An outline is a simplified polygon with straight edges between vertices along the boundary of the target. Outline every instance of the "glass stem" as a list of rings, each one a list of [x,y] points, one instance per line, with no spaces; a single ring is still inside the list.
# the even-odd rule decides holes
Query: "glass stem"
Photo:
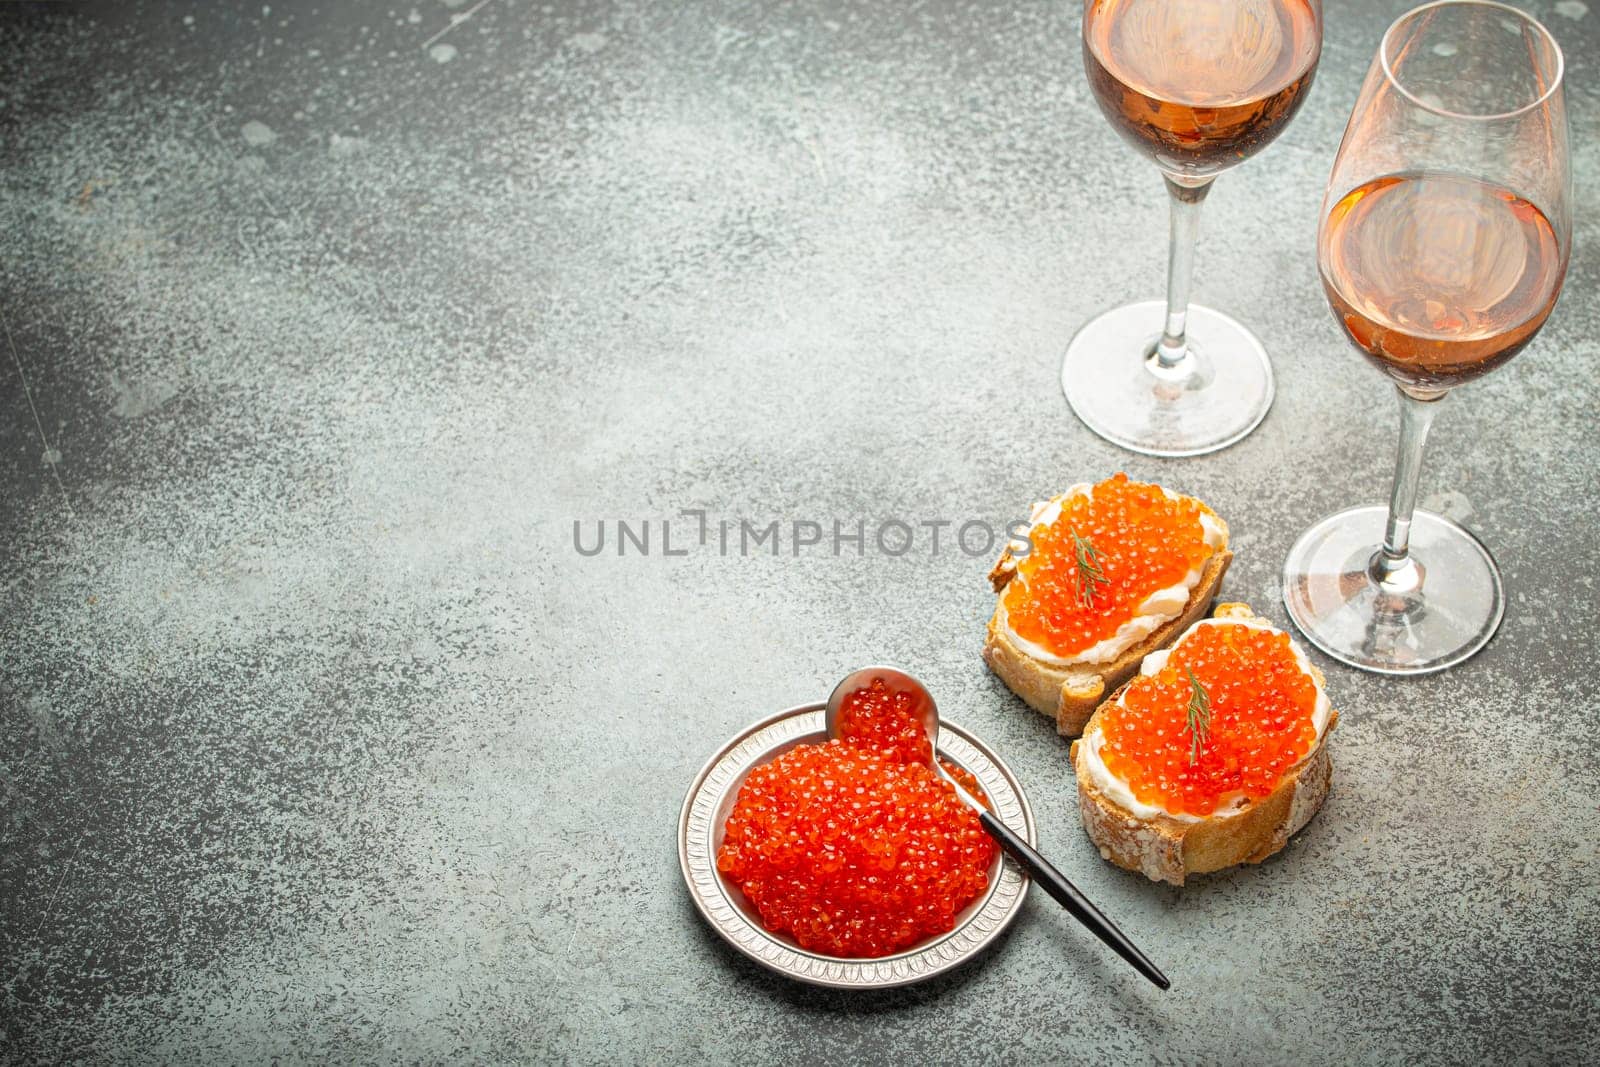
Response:
[[[1409,538],[1419,486],[1421,465],[1426,439],[1443,392],[1414,394],[1400,387],[1398,391],[1401,408],[1401,433],[1383,546],[1374,556],[1370,568],[1371,577],[1389,593],[1402,594],[1416,591],[1422,584],[1422,571],[1409,556]]]
[[[1170,197],[1170,231],[1167,294],[1167,312],[1162,336],[1156,347],[1156,355],[1160,370],[1173,371],[1189,361],[1185,332],[1200,211],[1214,179],[1177,178],[1164,172],[1164,181]]]

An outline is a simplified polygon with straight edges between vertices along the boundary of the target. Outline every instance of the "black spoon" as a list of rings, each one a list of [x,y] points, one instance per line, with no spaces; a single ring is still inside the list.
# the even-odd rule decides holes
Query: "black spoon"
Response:
[[[983,829],[1067,911],[1155,985],[1164,990],[1170,988],[1170,981],[1142,952],[1061,873],[1025,841],[1003,823],[946,772],[937,757],[939,718],[936,705],[928,689],[909,673],[887,666],[866,666],[847,675],[834,689],[827,703],[825,720],[828,737],[838,737],[838,717],[844,698],[881,680],[891,693],[907,693],[913,698],[914,710],[930,740],[930,768],[953,787],[960,799],[977,813]]]

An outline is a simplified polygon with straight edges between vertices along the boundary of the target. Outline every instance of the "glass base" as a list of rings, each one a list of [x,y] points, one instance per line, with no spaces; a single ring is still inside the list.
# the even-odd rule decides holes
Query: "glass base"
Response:
[[[1485,646],[1497,631],[1504,614],[1504,594],[1499,570],[1487,549],[1468,531],[1442,516],[1417,509],[1410,531],[1410,558],[1416,567],[1386,589],[1368,571],[1384,537],[1388,509],[1379,505],[1345,510],[1322,519],[1305,532],[1290,551],[1284,570],[1283,598],[1290,618],[1312,644],[1339,661],[1364,670],[1391,675],[1416,675],[1440,671],[1464,661]]]
[[[1062,389],[1074,413],[1097,435],[1126,449],[1149,455],[1171,457],[1200,455],[1220,450],[1245,437],[1261,422],[1274,400],[1275,384],[1267,354],[1256,337],[1231,317],[1202,306],[1190,305],[1187,320],[1188,359],[1174,369],[1163,368],[1153,353],[1166,317],[1166,302],[1153,299],[1105,311],[1082,327],[1068,345],[1061,369]]]

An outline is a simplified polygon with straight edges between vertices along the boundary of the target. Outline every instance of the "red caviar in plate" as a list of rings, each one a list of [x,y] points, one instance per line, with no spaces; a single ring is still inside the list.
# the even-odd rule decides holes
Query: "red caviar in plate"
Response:
[[[743,891],[769,930],[788,933],[805,949],[842,958],[887,956],[954,927],[956,915],[986,890],[995,847],[973,813],[925,763],[928,742],[905,702],[876,683],[873,690],[850,695],[841,711],[841,738],[796,747],[751,770],[741,787],[716,858],[719,871]],[[910,728],[922,737],[921,756],[910,733]],[[970,776],[960,772],[964,785],[977,786]]]
[[[1224,798],[1241,795],[1254,801],[1271,795],[1285,774],[1305,756],[1317,738],[1313,717],[1318,697],[1314,681],[1302,671],[1287,634],[1245,624],[1221,622],[1201,625],[1174,647],[1160,672],[1135,677],[1120,703],[1103,713],[1101,758],[1109,772],[1122,781],[1142,803],[1196,816],[1212,815]],[[1198,747],[1189,727],[1189,710],[1198,681],[1211,714]]]
[[[1131,481],[1120,473],[1092,487],[1088,495],[1074,494],[1062,501],[1060,515],[1048,524],[1034,527],[1029,534],[1032,550],[1018,561],[1016,574],[1002,594],[1010,626],[1021,637],[1063,657],[1076,654],[1112,636],[1138,613],[1139,606],[1153,593],[1182,583],[1191,571],[1201,568],[1214,550],[1206,544],[1199,503],[1189,498],[1170,499],[1159,486]],[[1080,568],[1077,538],[1093,547],[1098,579],[1087,581]],[[1084,589],[1091,591],[1085,604]]]

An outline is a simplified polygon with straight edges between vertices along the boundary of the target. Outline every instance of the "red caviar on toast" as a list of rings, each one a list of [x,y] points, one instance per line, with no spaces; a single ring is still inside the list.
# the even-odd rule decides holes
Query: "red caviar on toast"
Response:
[[[1312,678],[1303,672],[1287,634],[1238,623],[1203,624],[1173,648],[1160,671],[1131,680],[1120,703],[1107,707],[1100,726],[1105,738],[1099,753],[1108,771],[1123,782],[1140,802],[1178,814],[1209,816],[1226,797],[1257,800],[1271,795],[1286,772],[1298,764],[1316,741],[1317,690]],[[1196,725],[1191,709],[1201,702],[1207,707],[1206,721]]]
[[[1121,627],[1140,613],[1141,606],[1152,593],[1178,585],[1202,566],[1215,550],[1207,542],[1199,502],[1186,497],[1170,498],[1159,486],[1131,481],[1120,473],[1094,486],[1089,494],[1075,493],[1063,499],[1057,518],[1030,531],[1032,550],[1017,563],[1016,578],[1006,585],[1002,597],[1009,624],[1016,634],[1058,656],[1070,656],[1116,635]]]

